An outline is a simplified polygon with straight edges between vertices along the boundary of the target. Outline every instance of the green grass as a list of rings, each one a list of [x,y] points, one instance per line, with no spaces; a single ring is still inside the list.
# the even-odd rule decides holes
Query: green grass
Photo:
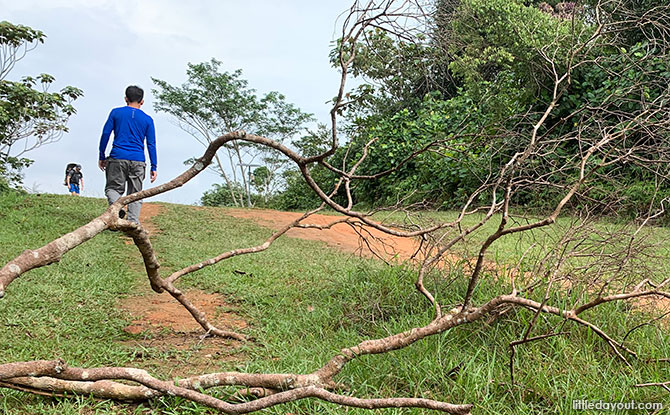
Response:
[[[283,238],[263,253],[234,258],[184,277],[179,285],[222,294],[251,325],[244,331],[256,340],[244,347],[246,359],[242,362],[213,362],[210,371],[239,370],[258,372],[312,372],[340,349],[366,339],[380,337],[431,321],[431,309],[414,288],[415,272],[409,268],[386,266],[372,260],[361,260],[317,242]],[[660,388],[631,388],[634,383],[670,380],[670,364],[634,362],[631,369],[616,359],[601,340],[587,329],[568,324],[563,329],[568,334],[519,347],[515,364],[517,385],[510,384],[508,343],[520,337],[533,313],[520,309],[488,325],[482,322],[458,328],[386,355],[368,356],[352,361],[336,379],[351,386],[351,393],[360,397],[419,396],[459,403],[475,403],[474,414],[533,414],[584,413],[570,410],[572,399],[661,402],[670,407],[670,396]],[[27,273],[9,287],[0,307],[0,362],[61,357],[73,365],[132,365],[132,351],[120,342],[134,337],[122,331],[128,317],[115,308],[117,297],[129,295],[138,283],[146,284],[146,276],[128,264],[138,259],[135,247],[123,244],[118,234],[106,232],[66,255],[60,263]],[[272,232],[249,221],[227,217],[222,209],[166,205],[163,213],[153,220],[163,231],[152,239],[165,273],[232,249],[259,244]],[[57,196],[29,196],[1,195],[0,204],[0,260],[7,261],[25,249],[37,247],[97,216],[106,207],[103,200]],[[162,398],[139,407],[80,399],[71,400],[43,398],[0,389],[0,414],[207,414],[211,411],[174,398]],[[597,324],[619,337],[643,318],[620,304],[608,304],[603,313],[587,315]],[[670,333],[653,326],[637,330],[632,338],[646,356],[657,357],[670,354]],[[263,411],[270,414],[370,414],[309,399]],[[464,278],[429,278],[431,287],[447,306],[458,302],[464,289]],[[481,297],[506,291],[490,279],[484,279],[477,293]],[[534,333],[538,334],[562,324],[559,318],[542,316]],[[373,413],[394,414],[426,413],[430,411],[388,409]],[[460,370],[451,377],[449,371],[460,364]],[[513,247],[526,242],[505,242]]]
[[[536,261],[547,252],[547,247],[561,246],[559,241],[567,229],[578,224],[579,220],[569,216],[560,216],[554,225],[538,228],[524,232],[506,235],[495,241],[486,252],[486,258],[496,263],[517,266],[522,258],[521,267],[527,269]],[[670,227],[645,226],[636,236],[635,241],[645,245],[648,252],[662,259],[656,261],[657,274],[650,277],[662,279],[670,272]],[[633,233],[636,229],[637,224],[626,223],[603,219],[588,224],[582,235],[596,241],[617,235],[620,239],[606,244],[609,250],[630,242],[625,236]],[[484,225],[465,237],[464,242],[458,243],[449,251],[465,258],[476,258],[482,243],[497,230],[502,215],[496,213]],[[460,212],[451,211],[443,212],[424,212],[415,212],[411,217],[412,222],[426,227],[435,224],[452,222],[456,220]],[[396,212],[381,212],[374,215],[375,219],[385,224],[401,226],[410,224],[405,214]],[[520,212],[512,212],[506,228],[523,225],[544,219],[544,217]],[[466,229],[478,224],[484,217],[484,213],[475,213],[464,217],[461,223],[461,228]],[[459,228],[442,231],[450,235],[443,240],[447,241],[459,234]],[[581,258],[568,263],[584,266],[589,260],[597,261],[597,259]],[[646,267],[648,258],[643,258],[642,265]]]
[[[104,365],[122,365],[130,361],[130,353],[117,341],[129,338],[122,330],[127,324],[126,317],[115,307],[118,297],[129,294],[138,276],[128,269],[126,259],[133,251],[120,242],[118,235],[107,231],[85,244],[71,251],[58,263],[28,272],[7,288],[6,297],[0,301],[0,356],[1,362],[62,358],[73,365],[99,366]],[[0,199],[0,260],[3,264],[28,248],[37,248],[89,221],[105,209],[107,203],[97,199],[66,197],[49,195],[29,196],[14,194],[3,194]],[[77,413],[76,408],[88,406],[80,402],[56,402],[5,390],[0,393],[0,413],[15,414],[50,413],[57,414]]]

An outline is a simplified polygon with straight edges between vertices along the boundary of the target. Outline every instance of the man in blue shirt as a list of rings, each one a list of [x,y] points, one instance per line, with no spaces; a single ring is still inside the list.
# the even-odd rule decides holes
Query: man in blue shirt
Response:
[[[140,87],[132,85],[126,88],[125,95],[126,106],[113,109],[104,125],[99,147],[99,166],[106,174],[105,194],[110,205],[123,195],[127,188],[127,194],[131,194],[142,190],[143,182],[145,175],[145,141],[151,164],[150,179],[153,184],[157,177],[157,161],[154,123],[151,117],[144,113],[140,108],[144,103],[143,97],[144,92]],[[138,223],[142,200],[128,204],[128,220]],[[111,152],[109,157],[104,156],[111,132],[115,133]],[[120,217],[124,218],[125,212],[121,209]]]

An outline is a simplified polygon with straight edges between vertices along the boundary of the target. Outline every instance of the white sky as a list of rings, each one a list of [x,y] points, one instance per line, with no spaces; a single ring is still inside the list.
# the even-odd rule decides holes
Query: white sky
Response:
[[[313,114],[322,122],[328,121],[329,101],[336,93],[340,74],[327,61],[331,43],[340,33],[341,14],[350,7],[352,0],[189,0],[0,0],[1,19],[42,30],[47,36],[46,40],[16,65],[7,79],[16,79],[25,75],[52,74],[56,79],[53,91],[69,84],[84,90],[84,96],[75,102],[77,111],[68,124],[70,130],[60,141],[26,153],[35,163],[25,171],[24,186],[35,191],[66,194],[66,188],[62,185],[65,164],[75,161],[83,166],[85,186],[83,196],[104,197],[104,175],[97,167],[98,144],[102,127],[111,109],[122,105],[126,85],[136,84],[145,88],[145,104],[142,109],[154,118],[157,131],[158,163],[158,184],[170,180],[185,170],[183,160],[203,154],[204,148],[172,123],[169,116],[153,111],[152,76],[178,85],[185,81],[187,62],[198,63],[215,58],[223,62],[223,71],[243,70],[242,76],[260,94],[275,90],[285,94],[288,101]],[[179,189],[158,196],[153,199],[188,204],[197,202],[204,191],[219,180],[213,173],[204,172]],[[147,178],[145,188],[150,186]]]

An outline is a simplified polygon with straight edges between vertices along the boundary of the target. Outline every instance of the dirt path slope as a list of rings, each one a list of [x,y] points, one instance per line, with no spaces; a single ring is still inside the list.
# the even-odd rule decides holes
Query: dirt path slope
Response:
[[[321,241],[334,248],[366,257],[378,256],[387,261],[404,261],[410,259],[416,252],[420,245],[416,238],[404,238],[386,234],[366,226],[366,242],[359,236],[360,229],[340,222],[328,229],[316,229],[294,228],[287,232],[287,236],[309,240]],[[202,330],[184,308],[167,294],[157,295],[150,291],[147,285],[141,301],[136,297],[129,298],[121,305],[135,318],[132,324],[125,329],[130,333],[139,333],[146,330],[153,331],[162,328],[167,328],[176,333],[194,333]],[[193,303],[211,318],[215,316],[212,323],[223,329],[238,330],[246,326],[246,322],[233,313],[218,313],[217,310],[227,306],[219,296],[192,289],[187,294]],[[220,209],[220,214],[245,219],[249,219],[262,226],[276,230],[300,217],[303,213],[255,209]],[[144,203],[140,220],[151,236],[156,235],[160,232],[151,219],[160,214],[162,205],[153,203]],[[315,214],[302,223],[324,226],[341,219],[343,216]],[[670,310],[670,301],[666,299],[649,299],[644,303],[650,303],[659,310]],[[447,258],[451,262],[460,260],[455,256]],[[650,304],[642,304],[643,308],[648,308]],[[487,266],[496,267],[493,262]]]
[[[395,260],[403,261],[411,258],[418,249],[420,244],[416,239],[393,236],[366,226],[364,235],[368,242],[363,242],[361,237],[351,225],[343,223],[338,223],[330,228],[320,230],[316,229],[296,228],[289,230],[286,235],[292,237],[303,239],[321,241],[334,248],[368,257],[375,256],[374,252],[386,261]],[[260,225],[276,230],[300,217],[303,213],[256,209],[249,210],[241,209],[226,209],[221,212],[237,218],[250,219]],[[313,224],[323,226],[343,218],[343,216],[316,214],[303,221],[304,224]]]
[[[133,318],[133,323],[124,329],[128,332],[135,334],[145,331],[154,331],[166,328],[177,333],[197,333],[202,334],[203,330],[186,309],[167,293],[156,294],[148,288],[148,280],[142,287],[137,295],[132,296],[124,300],[121,305],[122,309],[128,312]],[[207,293],[199,290],[191,289],[184,292],[191,302],[211,319],[212,324],[223,329],[236,330],[246,327],[246,322],[234,313],[219,313],[218,310],[228,306],[219,295]],[[154,217],[160,214],[163,208],[160,204],[150,203],[144,203],[141,210],[140,221],[152,238],[161,232],[153,221]]]
[[[186,376],[205,373],[226,362],[236,362],[244,359],[244,353],[240,351],[240,342],[216,337],[203,338],[204,331],[183,306],[167,293],[156,294],[149,287],[145,276],[136,294],[122,300],[118,306],[132,317],[132,323],[123,330],[129,333],[143,336],[123,342],[135,351],[135,359],[142,361],[145,367],[153,367],[154,371],[167,377]],[[183,290],[191,302],[200,310],[206,314],[211,323],[222,329],[238,332],[248,326],[247,322],[237,314],[229,311],[232,307],[224,301],[222,296],[195,289]],[[153,221],[164,209],[162,205],[154,203],[143,203],[140,220],[152,239],[160,233],[160,229]],[[144,269],[135,262],[139,274],[144,275]]]

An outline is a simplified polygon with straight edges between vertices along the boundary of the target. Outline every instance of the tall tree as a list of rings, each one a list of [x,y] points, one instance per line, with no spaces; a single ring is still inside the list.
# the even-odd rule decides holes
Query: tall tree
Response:
[[[44,73],[36,76],[24,76],[18,81],[11,81],[6,79],[18,61],[25,57],[28,52],[36,48],[46,37],[41,31],[4,21],[0,25],[0,182],[1,187],[21,185],[20,170],[30,164],[31,160],[21,157],[24,153],[46,144],[58,141],[67,130],[67,121],[76,112],[72,102],[84,94],[80,89],[67,85],[58,92],[48,92],[55,79],[53,76]]]
[[[157,88],[152,91],[156,97],[155,109],[172,115],[180,128],[187,132],[205,147],[218,137],[229,131],[240,130],[265,135],[282,142],[300,131],[305,123],[312,119],[312,115],[303,112],[292,104],[286,102],[284,95],[273,91],[259,98],[254,89],[249,88],[248,81],[241,78],[242,71],[238,69],[231,73],[221,70],[221,62],[215,59],[197,64],[188,63],[187,74],[187,81],[180,86],[174,86],[163,80],[152,78]],[[214,170],[222,177],[228,188],[234,205],[239,206],[246,204],[251,207],[251,194],[250,171],[252,163],[262,163],[271,172],[275,172],[283,165],[272,150],[264,149],[254,145],[236,142],[225,146],[228,162],[227,166],[216,156]],[[244,190],[244,195],[237,192],[240,188]],[[242,186],[235,186],[236,182]]]

